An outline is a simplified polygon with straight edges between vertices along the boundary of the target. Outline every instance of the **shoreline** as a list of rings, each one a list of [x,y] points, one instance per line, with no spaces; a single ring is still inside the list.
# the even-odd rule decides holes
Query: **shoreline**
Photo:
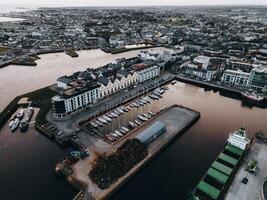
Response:
[[[219,85],[214,84],[202,81],[192,79],[184,77],[178,75],[174,75],[174,79],[168,81],[171,82],[172,80],[176,80],[180,82],[197,86],[202,88],[207,89],[218,91],[220,92],[220,95],[225,96],[229,98],[236,99],[240,100],[243,103],[244,99],[241,94],[242,91],[236,90],[238,89],[233,89],[225,86]],[[17,109],[22,104],[18,104],[19,100],[29,94],[40,91],[42,89],[51,87],[51,85],[40,89],[27,93],[20,95],[14,98],[3,110],[0,114],[0,129],[7,120],[7,118],[11,117],[12,114],[9,113],[11,113]],[[260,105],[249,104],[249,106],[253,106],[265,109],[267,106],[265,102]]]
[[[49,54],[66,52],[66,49],[55,49],[53,50],[39,50],[38,52],[21,55],[9,61],[0,64],[0,69],[4,67],[6,67],[10,65],[32,66],[37,66],[37,63],[33,62],[34,63],[29,63],[25,62],[24,64],[23,60],[21,63],[13,63],[16,62],[21,57],[25,57],[27,58],[32,57],[36,57],[38,60],[38,56],[41,55]],[[125,49],[118,49],[108,50],[104,48],[98,48],[100,47],[94,48],[90,47],[86,48],[82,48],[75,50],[75,54],[76,52],[75,56],[69,55],[67,52],[66,54],[73,58],[79,57],[79,55],[76,53],[80,51],[92,50],[96,50],[98,49],[106,53],[115,55],[116,54],[124,53],[126,52],[144,49],[154,48],[163,47],[165,46],[157,45],[153,45],[151,46],[147,46]],[[78,55],[77,57],[76,54]]]

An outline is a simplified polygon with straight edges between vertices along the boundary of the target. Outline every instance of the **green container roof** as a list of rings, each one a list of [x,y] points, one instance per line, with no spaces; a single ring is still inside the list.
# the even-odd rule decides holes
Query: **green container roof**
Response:
[[[217,181],[223,184],[225,184],[227,182],[228,178],[228,176],[224,174],[219,171],[212,168],[209,168],[208,172],[207,170],[207,175],[208,175]]]
[[[234,158],[223,153],[222,152],[219,156],[219,158],[226,162],[231,164],[235,166],[237,164],[238,160]]]
[[[220,190],[218,190],[218,189],[203,181],[200,181],[198,185],[197,184],[197,189],[201,191],[206,194],[212,198],[216,200],[219,196],[220,194]]]
[[[243,154],[244,150],[241,149],[230,144],[229,144],[224,148],[235,154],[241,156]]]
[[[216,161],[215,160],[211,166],[213,168],[229,176],[232,172],[232,169]]]

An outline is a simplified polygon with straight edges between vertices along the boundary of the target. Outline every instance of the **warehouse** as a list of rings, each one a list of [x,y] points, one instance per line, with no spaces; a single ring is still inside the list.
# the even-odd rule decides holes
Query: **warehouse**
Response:
[[[139,140],[139,141],[146,145],[153,141],[155,139],[159,136],[163,134],[166,130],[166,126],[163,122],[159,121],[157,121],[154,123],[142,132],[135,138]]]

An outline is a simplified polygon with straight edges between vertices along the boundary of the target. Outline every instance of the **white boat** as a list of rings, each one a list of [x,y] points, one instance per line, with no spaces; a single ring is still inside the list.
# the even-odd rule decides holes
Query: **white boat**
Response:
[[[170,83],[173,85],[178,81],[176,80],[174,80]]]
[[[109,117],[112,118],[115,117],[110,113],[106,115]]]
[[[104,115],[101,117],[104,118],[106,121],[111,122],[112,121],[108,116]]]
[[[123,134],[127,133],[126,132],[124,129],[120,128],[119,131]]]
[[[15,122],[15,118],[14,120],[11,120],[9,124],[9,128],[11,128]]]
[[[150,100],[149,102],[148,97],[144,97],[143,99],[146,103],[150,103]]]
[[[122,114],[125,112],[120,108],[116,109]]]
[[[14,132],[19,125],[20,121],[19,117],[18,119],[17,117],[14,121],[14,122],[10,129],[11,129],[12,132]]]
[[[154,112],[150,111],[147,112],[152,116],[155,116],[156,114]]]
[[[166,91],[161,89],[157,92],[162,95],[162,94],[166,93],[164,92]]]
[[[130,107],[134,107],[136,106],[132,103],[130,103]]]
[[[147,114],[145,113],[144,113],[143,112],[143,116],[148,119],[151,117]]]
[[[99,121],[105,124],[107,124],[107,121],[101,117],[99,117],[98,120]]]
[[[144,106],[144,103],[142,101],[138,100],[135,102],[141,106]]]
[[[128,127],[132,128],[132,129],[136,127],[136,124],[133,122],[129,122]]]
[[[169,89],[167,86],[163,86],[162,89],[166,90],[165,91]]]
[[[114,117],[117,118],[119,116],[114,112],[109,113]]]
[[[94,122],[90,122],[91,126],[95,127],[96,128],[99,126]]]
[[[119,117],[121,114],[117,109],[113,111],[115,112],[114,113],[118,115]]]
[[[148,103],[144,100],[142,99],[138,100],[144,104]]]
[[[149,94],[149,96],[150,98],[158,100],[159,98],[159,97],[153,94]]]
[[[119,136],[123,136],[122,132],[121,134],[120,131],[116,130],[115,130],[114,133]]]
[[[120,138],[118,137],[120,136],[115,133],[111,133],[111,135],[117,139]]]
[[[99,126],[103,126],[103,123],[99,122],[101,121],[95,120],[94,122]]]
[[[138,108],[140,107],[139,104],[138,104],[135,102],[133,102],[133,105]]]
[[[129,129],[125,127],[121,127],[124,131],[128,132],[129,130]]]
[[[243,92],[241,93],[243,97],[243,98],[249,101],[256,103],[262,103],[264,100],[265,99],[263,95],[262,94],[258,94],[254,92]]]
[[[143,121],[147,121],[148,119],[146,117],[139,115],[138,118]]]
[[[128,109],[127,108],[122,106],[121,108],[124,112],[128,112],[130,110]]]
[[[161,98],[162,97],[161,94],[157,93],[159,92],[154,91],[153,94],[158,97]]]
[[[10,121],[16,120],[14,119],[17,117],[16,114],[13,114],[10,119]]]
[[[141,122],[137,120],[133,121],[138,125],[141,125]]]
[[[24,109],[20,109],[17,114],[17,116],[16,114],[17,118],[22,119],[24,115]]]

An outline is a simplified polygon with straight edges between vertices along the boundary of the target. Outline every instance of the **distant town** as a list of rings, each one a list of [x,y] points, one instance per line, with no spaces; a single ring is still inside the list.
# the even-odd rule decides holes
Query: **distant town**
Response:
[[[203,110],[210,106],[200,107],[201,112],[194,107],[197,101],[189,107],[176,102],[187,91],[180,88],[180,83],[190,84],[221,95],[238,101],[250,108],[256,107],[258,113],[267,108],[267,7],[251,6],[243,7],[217,6],[197,7],[182,7],[83,8],[41,8],[24,12],[12,12],[1,16],[20,19],[0,23],[0,63],[1,69],[10,65],[21,65],[38,67],[36,60],[40,59],[41,54],[64,52],[73,59],[78,59],[80,50],[102,49],[107,55],[124,53],[129,51],[138,50],[137,55],[129,58],[122,57],[104,65],[96,67],[87,66],[82,70],[60,76],[55,80],[54,84],[15,98],[0,115],[1,126],[5,127],[7,121],[11,132],[36,130],[54,141],[61,147],[70,147],[74,149],[55,165],[56,175],[65,177],[65,181],[79,190],[74,200],[108,199],[132,177],[173,141],[187,131],[208,118]],[[241,125],[225,135],[225,144],[217,157],[194,187],[187,191],[186,200],[214,200],[227,199],[258,200],[260,195],[263,200],[267,199],[266,152],[266,133],[257,131],[253,134],[247,132],[248,123]],[[198,97],[192,94],[191,99]]]

